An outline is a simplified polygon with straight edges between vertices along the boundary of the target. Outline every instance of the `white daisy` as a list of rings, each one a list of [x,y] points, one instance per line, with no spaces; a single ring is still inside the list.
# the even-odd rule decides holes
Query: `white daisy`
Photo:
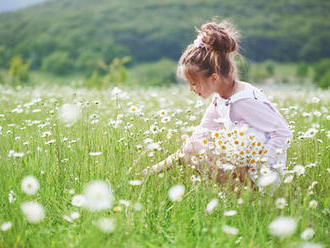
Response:
[[[222,231],[226,233],[227,234],[236,235],[238,234],[238,230],[237,228],[226,225],[223,225],[222,227]]]
[[[76,195],[74,196],[73,197],[71,203],[74,206],[80,207],[84,206],[86,200],[84,196],[85,195]]]
[[[233,216],[237,214],[237,211],[235,210],[228,210],[230,211],[226,211],[224,212],[224,216]]]
[[[80,217],[80,213],[75,211],[76,212],[72,212],[70,216],[72,220],[78,219]]]
[[[305,171],[305,167],[301,165],[296,165],[293,169],[293,171],[298,175],[296,176],[304,175]]]
[[[2,223],[0,228],[2,231],[6,231],[10,229],[12,226],[12,222],[9,221],[7,222]]]
[[[129,184],[133,186],[137,186],[142,184],[142,181],[140,180],[131,180],[130,179]]]
[[[315,209],[317,207],[318,203],[316,200],[311,200],[309,204],[309,208]]]
[[[286,200],[283,198],[278,198],[277,200],[276,198],[275,205],[276,207],[280,209],[282,209],[286,207],[287,205]]]
[[[206,209],[206,213],[210,214],[215,208],[216,207],[217,207],[219,202],[217,198],[214,198],[207,204]]]
[[[315,232],[312,228],[308,228],[306,229],[302,232],[300,237],[304,240],[306,240],[310,239],[314,236]]]
[[[102,152],[89,152],[89,155],[92,156],[98,156],[102,154]]]

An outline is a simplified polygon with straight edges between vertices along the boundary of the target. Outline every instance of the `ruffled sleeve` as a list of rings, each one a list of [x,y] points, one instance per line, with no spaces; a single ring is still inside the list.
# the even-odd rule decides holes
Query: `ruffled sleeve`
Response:
[[[219,112],[217,109],[217,105],[218,103],[216,98],[213,98],[211,103],[210,104],[207,108],[200,123],[195,129],[193,133],[190,138],[187,139],[183,147],[184,147],[185,153],[193,153],[198,151],[203,148],[202,141],[203,139],[207,139],[208,137],[208,133],[213,130],[217,130],[221,128],[222,124],[218,122],[219,118],[221,117]]]
[[[215,98],[214,97],[211,103],[206,110],[199,126],[196,127],[192,135],[192,138],[196,139],[200,139],[207,138],[207,132],[211,130],[218,130],[221,126],[221,122],[220,124],[217,120],[221,117],[219,112],[217,109],[217,99]]]

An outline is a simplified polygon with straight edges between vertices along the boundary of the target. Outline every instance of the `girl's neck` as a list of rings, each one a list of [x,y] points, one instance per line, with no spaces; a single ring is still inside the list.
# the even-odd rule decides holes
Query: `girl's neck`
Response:
[[[216,90],[216,91],[222,98],[227,99],[231,97],[234,93],[237,87],[238,82],[233,79],[223,79],[219,85],[221,85],[221,87],[218,87]]]
[[[225,99],[229,99],[230,97],[236,93],[244,90],[247,84],[247,83],[237,80],[236,79],[232,88],[232,84],[234,83],[230,83],[230,82],[228,79],[226,83],[226,80],[225,83],[223,85],[224,87],[220,89],[217,89],[216,93],[218,93],[221,97]]]

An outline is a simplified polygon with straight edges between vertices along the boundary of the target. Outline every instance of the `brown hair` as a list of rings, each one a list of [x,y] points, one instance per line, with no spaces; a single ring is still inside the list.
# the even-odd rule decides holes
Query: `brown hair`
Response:
[[[218,24],[214,17],[213,20],[202,25],[200,29],[195,27],[195,29],[201,37],[205,47],[196,47],[193,43],[188,45],[179,60],[177,70],[177,77],[187,81],[196,81],[198,76],[208,77],[214,73],[226,78],[231,77],[236,80],[237,76],[237,71],[234,59],[234,56],[239,55],[238,50],[239,49],[238,45],[239,33],[231,22],[225,19]]]

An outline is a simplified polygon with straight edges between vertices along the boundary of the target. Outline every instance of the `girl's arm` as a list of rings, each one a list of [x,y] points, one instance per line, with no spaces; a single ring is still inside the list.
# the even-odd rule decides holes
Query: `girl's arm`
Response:
[[[181,147],[178,151],[172,154],[164,160],[150,167],[148,167],[144,170],[144,174],[153,174],[162,172],[169,169],[173,168],[173,165],[174,161],[180,160],[179,159],[181,155],[181,149],[182,151]]]
[[[215,119],[219,119],[220,115],[216,108],[216,99],[214,98],[209,106],[208,106],[199,126],[196,127],[191,137],[187,139],[179,150],[164,160],[151,167],[146,169],[143,174],[145,174],[149,172],[153,173],[157,173],[173,168],[173,161],[177,161],[177,160],[181,159],[185,162],[189,162],[191,157],[199,152],[203,147],[202,140],[208,137],[208,130],[216,130],[220,128],[222,124],[217,123]]]
[[[160,173],[164,171],[168,170],[172,168],[175,161],[179,161],[180,165],[184,162],[189,162],[192,155],[199,153],[197,152],[202,149],[202,145],[201,141],[197,140],[196,140],[192,137],[189,138],[189,139],[185,141],[182,147],[162,161],[150,167],[148,167],[144,170],[144,174],[151,174]]]

